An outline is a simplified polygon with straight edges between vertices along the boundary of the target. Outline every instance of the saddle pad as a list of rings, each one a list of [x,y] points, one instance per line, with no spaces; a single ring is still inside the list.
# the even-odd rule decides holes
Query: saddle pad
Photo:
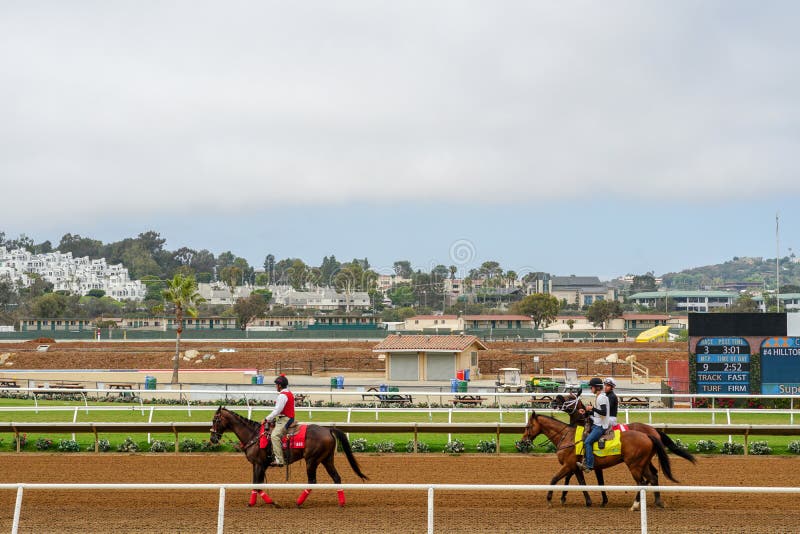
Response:
[[[305,448],[306,433],[307,427],[306,423],[298,426],[297,432],[288,436],[285,436],[282,438],[283,448],[301,449]],[[287,448],[287,441],[289,442],[289,446]]]
[[[625,424],[620,423],[618,424],[613,426],[612,429],[613,430],[618,430],[622,432],[628,431],[628,426]]]
[[[620,430],[614,430],[614,438],[606,441],[603,449],[599,449],[597,442],[594,443],[592,449],[595,455],[601,457],[617,455],[621,454],[621,434]],[[584,429],[582,426],[578,426],[575,433],[576,455],[582,455],[584,452],[584,444],[582,440]]]

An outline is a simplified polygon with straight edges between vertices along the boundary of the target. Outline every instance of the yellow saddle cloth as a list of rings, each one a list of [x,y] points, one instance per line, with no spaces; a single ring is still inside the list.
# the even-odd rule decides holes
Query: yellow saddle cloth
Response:
[[[599,449],[596,441],[593,445],[593,451],[596,456],[602,457],[621,454],[621,434],[620,430],[614,430],[614,437],[605,441],[605,445],[603,449]],[[575,433],[576,455],[582,455],[584,452],[584,444],[582,440],[584,430],[584,426],[578,426]]]

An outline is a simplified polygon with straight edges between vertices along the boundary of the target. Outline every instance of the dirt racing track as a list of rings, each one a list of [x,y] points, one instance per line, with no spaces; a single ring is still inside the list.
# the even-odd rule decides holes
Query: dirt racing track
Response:
[[[25,490],[19,532],[216,532],[218,493],[214,491],[152,492],[114,491],[98,492]],[[225,532],[426,532],[427,498],[426,492],[382,492],[348,491],[346,508],[338,508],[334,491],[315,490],[301,510],[293,506],[298,491],[278,490],[269,493],[282,507],[246,508],[248,491],[227,492]],[[0,482],[117,483],[248,483],[251,469],[242,456],[234,454],[78,454],[13,453],[0,455]],[[435,498],[435,532],[598,532],[639,532],[640,513],[628,511],[634,494],[610,493],[610,507],[585,509],[580,493],[569,494],[567,506],[546,507],[544,493],[486,492],[441,492]],[[554,455],[382,455],[358,454],[363,471],[376,483],[546,484],[558,467]],[[795,497],[786,495],[704,494],[665,494],[666,510],[648,506],[650,532],[790,532],[800,530],[800,510]],[[751,486],[794,486],[800,472],[800,458],[762,457],[701,457],[696,467],[681,459],[673,459],[674,474],[685,485]],[[11,531],[16,491],[4,490],[0,492],[0,531]],[[632,481],[624,465],[605,472],[607,484],[627,485]],[[359,482],[340,453],[336,464],[346,483]],[[304,466],[296,464],[291,473],[291,482],[305,481]],[[270,471],[269,482],[280,482],[284,475]],[[319,482],[331,481],[321,468]]]

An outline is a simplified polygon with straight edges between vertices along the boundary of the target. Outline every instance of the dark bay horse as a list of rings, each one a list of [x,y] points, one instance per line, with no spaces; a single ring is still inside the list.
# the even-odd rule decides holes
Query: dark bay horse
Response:
[[[657,475],[649,468],[652,458],[657,455],[664,472],[671,481],[678,482],[672,476],[669,458],[661,442],[640,432],[629,431],[621,433],[622,454],[595,457],[595,467],[601,470],[625,462],[637,485],[658,485]],[[575,452],[575,427],[548,416],[540,415],[532,412],[522,439],[531,441],[540,434],[544,434],[555,446],[558,460],[562,467],[551,480],[550,485],[557,484],[559,480],[570,474],[575,473],[580,483],[584,484],[583,475],[577,466],[578,458]],[[638,510],[640,496],[638,491],[631,510]],[[547,495],[548,506],[551,502],[552,490]],[[587,502],[587,506],[591,505],[588,495],[584,492]]]
[[[287,465],[302,459],[306,461],[306,470],[309,484],[315,484],[317,468],[321,463],[336,485],[341,483],[341,478],[334,465],[334,457],[338,440],[354,472],[363,480],[368,480],[367,476],[363,474],[352,452],[349,442],[345,433],[337,429],[311,424],[307,425],[305,445],[303,449],[288,449],[284,452]],[[232,431],[241,442],[242,449],[253,468],[253,484],[259,484],[266,482],[266,471],[273,459],[271,444],[262,450],[259,445],[261,423],[246,418],[221,406],[213,416],[210,440],[214,444],[218,443],[224,431]],[[275,504],[265,491],[253,489],[251,493],[249,507],[256,504],[258,494],[268,504]],[[301,506],[312,490],[306,488],[296,500],[297,506]],[[337,494],[340,506],[345,506],[344,492],[338,489]]]
[[[664,447],[681,457],[695,464],[697,459],[687,451],[680,447],[664,432],[644,423],[636,422],[626,424],[628,429],[644,433],[660,441]],[[571,393],[566,397],[560,394],[551,402],[551,408],[562,410],[570,416],[570,425],[586,425],[586,416],[580,411],[586,409],[579,396]],[[602,469],[595,469],[598,485],[604,485]],[[601,506],[605,506],[608,501],[606,492],[601,492],[602,498]],[[655,492],[656,503],[661,503],[660,492]],[[568,474],[565,479],[565,485],[569,484],[572,474]],[[565,501],[567,492],[563,491],[561,498],[562,505]],[[651,465],[651,469],[657,474],[656,468]]]

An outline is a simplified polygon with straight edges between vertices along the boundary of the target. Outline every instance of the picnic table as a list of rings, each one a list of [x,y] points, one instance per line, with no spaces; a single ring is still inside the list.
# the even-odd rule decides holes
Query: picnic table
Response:
[[[379,388],[372,387],[367,390],[369,392],[375,392],[370,394],[362,394],[362,400],[372,400],[376,399],[380,401],[381,404],[409,404],[413,403],[412,395],[403,395],[399,394],[395,391],[380,391]]]
[[[106,395],[107,397],[112,394],[116,394],[120,397],[133,397],[133,384],[129,383],[108,383],[107,385],[109,390]]]
[[[648,407],[650,403],[648,399],[637,396],[619,396],[618,399],[619,406],[633,406]]]
[[[56,381],[51,381],[47,387],[45,387],[44,383],[37,383],[36,387],[38,388],[45,389],[49,388],[54,389],[69,389],[82,390],[86,388],[80,383],[76,382]]]
[[[9,388],[18,388],[20,387],[16,380],[10,379],[0,379],[0,389]]]
[[[545,396],[532,397],[529,401],[532,407],[549,407],[553,401],[552,397],[548,395],[543,395]]]
[[[451,401],[454,406],[459,405],[465,405],[480,406],[486,399],[478,395],[457,395]]]

